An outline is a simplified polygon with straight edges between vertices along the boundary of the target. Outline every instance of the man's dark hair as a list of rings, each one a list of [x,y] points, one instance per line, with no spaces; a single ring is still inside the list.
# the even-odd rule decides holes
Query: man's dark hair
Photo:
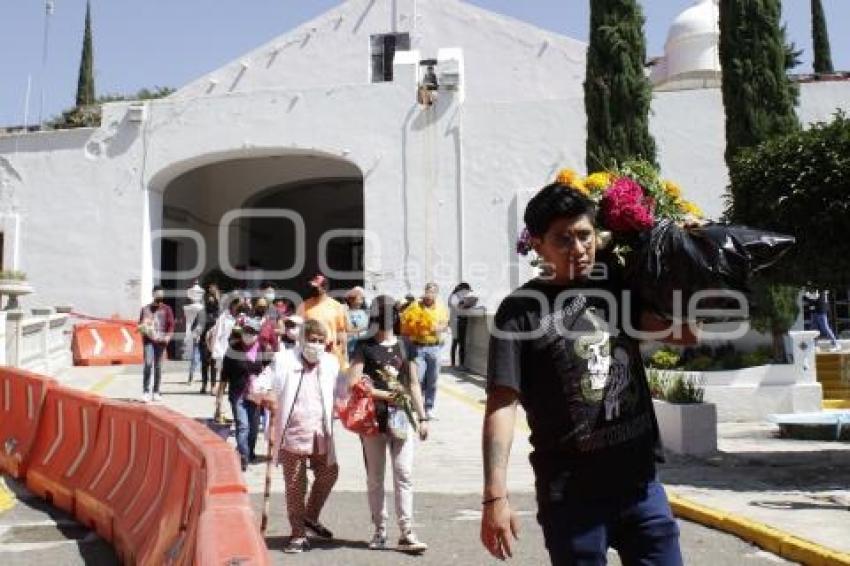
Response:
[[[531,236],[540,237],[544,235],[553,221],[559,218],[569,218],[587,215],[594,224],[596,219],[596,207],[595,203],[574,189],[560,183],[553,183],[543,188],[528,202],[524,214],[524,221]]]

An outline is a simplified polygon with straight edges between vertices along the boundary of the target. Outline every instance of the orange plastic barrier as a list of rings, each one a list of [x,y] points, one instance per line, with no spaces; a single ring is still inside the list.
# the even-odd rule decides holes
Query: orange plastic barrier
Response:
[[[96,444],[100,411],[103,399],[99,396],[57,385],[48,390],[41,413],[37,436],[30,455],[30,462],[26,475],[26,482],[28,489],[64,511],[73,513],[74,501],[74,489],[79,485],[83,464],[91,455]]]
[[[0,471],[4,471],[16,479],[24,478],[29,457],[36,435],[44,399],[49,389],[54,385],[55,381],[26,371],[13,368],[0,368]]]
[[[87,366],[96,365],[143,364],[143,347],[141,335],[134,324],[121,321],[97,321],[93,322],[79,323],[74,327],[72,343],[72,349],[74,364]]]
[[[195,565],[214,565],[237,564],[244,566],[265,565],[270,563],[267,548],[257,526],[256,518],[249,506],[209,506],[201,515],[199,521],[195,557]]]
[[[104,539],[111,542],[113,538],[113,523],[115,503],[120,496],[137,491],[144,476],[143,462],[148,450],[149,439],[146,408],[143,404],[104,400],[101,410],[97,441],[86,468],[82,473],[78,488],[75,493],[75,515],[81,523],[92,528]]]
[[[80,521],[114,544],[118,556],[126,564],[152,565],[269,564],[268,553],[252,509],[234,449],[204,425],[161,406],[110,400],[57,385],[54,381],[23,371],[0,368],[0,433],[6,449],[0,451],[0,466],[17,477],[26,477],[28,487],[58,507],[73,512]]]
[[[148,406],[146,410],[146,425],[150,439],[149,448],[144,458],[138,461],[138,466],[144,470],[141,484],[135,491],[124,494],[116,501],[114,521],[114,545],[119,559],[126,564],[137,564],[140,549],[149,532],[158,521],[164,520],[173,521],[174,517],[164,517],[163,508],[167,501],[181,505],[187,498],[187,470],[186,461],[180,458],[178,452],[179,423],[184,416],[159,406]]]

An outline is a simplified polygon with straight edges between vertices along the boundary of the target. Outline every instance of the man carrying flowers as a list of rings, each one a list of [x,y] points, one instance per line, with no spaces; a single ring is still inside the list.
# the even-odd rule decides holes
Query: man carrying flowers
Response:
[[[439,289],[436,283],[430,281],[425,287],[423,296],[404,310],[401,316],[401,332],[408,340],[413,351],[412,356],[417,365],[424,398],[425,409],[429,418],[433,418],[438,378],[440,367],[440,354],[443,343],[443,337],[448,327],[449,317],[448,308],[438,300]]]
[[[518,403],[522,403],[528,418],[540,522],[553,565],[605,564],[608,546],[616,548],[625,564],[682,565],[678,530],[663,489],[656,477],[656,463],[661,457],[656,420],[639,350],[638,331],[681,333],[680,343],[696,340],[689,326],[675,329],[637,303],[614,258],[598,258],[597,208],[591,193],[601,191],[601,185],[611,183],[601,214],[620,228],[646,229],[659,203],[642,193],[638,194],[631,182],[599,177],[580,182],[563,175],[532,198],[525,211],[526,233],[517,250],[537,253],[543,273],[507,296],[497,311],[489,349],[486,410],[483,432],[484,480],[481,540],[490,553],[502,560],[512,555],[512,539],[517,536],[517,520],[509,500],[506,474]]]

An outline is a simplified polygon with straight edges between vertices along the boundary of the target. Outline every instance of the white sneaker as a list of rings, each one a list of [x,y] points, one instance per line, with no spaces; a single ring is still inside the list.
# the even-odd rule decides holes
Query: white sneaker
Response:
[[[376,530],[368,544],[368,548],[372,550],[381,550],[387,548],[387,539],[385,531]]]
[[[153,396],[153,401],[156,402],[161,402],[162,400],[162,395],[159,393],[154,393]]]
[[[407,531],[400,537],[397,545],[397,549],[403,552],[420,553],[424,552],[428,549],[428,545],[421,541],[419,541],[415,534],[411,531]]]
[[[140,400],[144,403],[150,403],[152,398],[150,393],[148,392],[144,392]]]

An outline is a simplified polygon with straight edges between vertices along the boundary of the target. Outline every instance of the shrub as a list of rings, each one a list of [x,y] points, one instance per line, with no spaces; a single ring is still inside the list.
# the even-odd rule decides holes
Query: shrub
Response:
[[[669,382],[665,390],[665,400],[671,403],[678,404],[687,404],[702,403],[704,396],[704,389],[701,383],[694,377],[687,377],[682,373],[678,373]]]
[[[649,360],[649,363],[651,367],[662,369],[672,369],[678,366],[680,359],[680,354],[675,350],[667,346],[664,346],[653,353]]]
[[[686,375],[682,372],[672,372],[649,368],[647,372],[647,379],[651,394],[653,398],[676,404],[686,404],[703,403],[704,388],[698,377]]]

